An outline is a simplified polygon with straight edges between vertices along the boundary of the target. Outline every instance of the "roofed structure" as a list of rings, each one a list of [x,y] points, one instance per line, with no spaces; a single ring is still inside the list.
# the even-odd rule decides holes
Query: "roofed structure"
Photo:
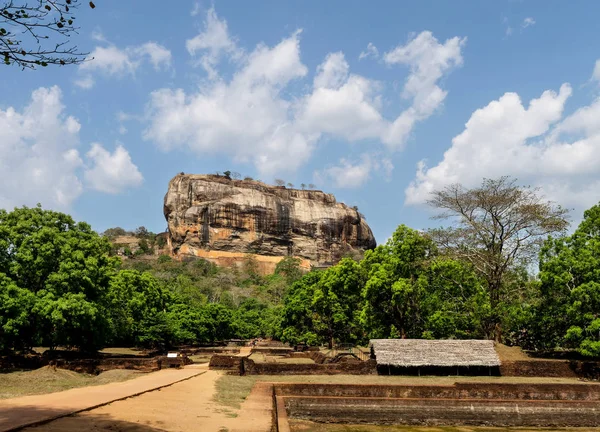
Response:
[[[370,341],[378,365],[401,367],[498,367],[501,363],[495,350],[493,341],[487,340],[432,340],[410,339],[376,339]]]

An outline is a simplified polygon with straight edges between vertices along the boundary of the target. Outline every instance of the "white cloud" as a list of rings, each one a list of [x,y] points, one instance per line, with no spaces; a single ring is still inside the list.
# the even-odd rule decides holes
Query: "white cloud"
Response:
[[[40,88],[32,93],[31,103],[20,112],[12,107],[0,112],[0,170],[2,177],[0,184],[0,208],[8,209],[21,205],[35,205],[38,201],[50,207],[65,208],[81,194],[82,186],[75,171],[83,165],[76,148],[79,142],[80,123],[74,118],[65,114],[61,99],[61,91],[57,86],[50,88]]]
[[[162,68],[168,69],[171,64],[171,52],[165,47],[154,42],[148,42],[140,45],[127,47],[123,49],[119,48],[114,45],[102,46],[98,46],[90,53],[89,60],[82,63],[79,67],[79,72],[85,74],[82,78],[75,79],[75,84],[80,87],[86,89],[93,87],[94,83],[92,74],[98,72],[105,74],[103,75],[121,77],[127,75],[134,75],[139,66],[145,61],[150,62],[156,71]]]
[[[155,42],[148,42],[136,47],[131,49],[133,54],[142,57],[147,56],[149,60],[152,64],[155,70],[159,70],[163,67],[165,68],[169,68],[171,64],[171,58],[172,56],[170,51],[164,47],[160,45]]]
[[[95,83],[94,78],[90,75],[86,75],[81,78],[76,79],[74,82],[75,85],[81,88],[85,89],[89,89],[93,87]]]
[[[547,90],[525,107],[516,93],[507,93],[497,100],[474,112],[467,123],[464,131],[452,140],[452,145],[445,153],[442,161],[429,169],[424,161],[420,161],[415,179],[406,190],[406,204],[418,204],[427,201],[430,192],[452,183],[461,183],[468,187],[476,186],[484,178],[495,178],[505,175],[517,177],[520,181],[541,187],[546,196],[565,206],[581,210],[597,202],[600,197],[600,173],[597,168],[600,164],[600,126],[597,121],[600,111],[600,98],[588,106],[582,107],[566,118],[562,119],[565,103],[573,91],[568,84],[563,84],[558,93]]]
[[[522,24],[522,28],[526,28],[530,26],[532,26],[536,24],[536,22],[533,18],[529,17],[528,17],[524,19]]]
[[[379,52],[377,48],[373,43],[369,42],[366,49],[359,54],[359,60],[360,60],[367,58],[378,58],[379,56]]]
[[[262,174],[268,175],[297,168],[307,161],[318,141],[326,135],[350,141],[373,140],[387,145],[390,150],[400,150],[415,124],[432,115],[447,94],[436,84],[448,71],[462,63],[461,49],[465,39],[453,38],[441,44],[427,31],[385,55],[388,64],[404,64],[410,66],[410,73],[402,95],[411,100],[411,106],[394,119],[386,119],[382,113],[385,86],[381,83],[350,72],[350,67],[342,52],[330,53],[317,68],[312,87],[297,85],[301,92],[291,92],[292,83],[307,78],[308,70],[300,59],[300,30],[273,46],[257,45],[250,53],[243,52],[228,32],[227,24],[211,9],[207,14],[202,31],[195,37],[187,41],[187,49],[207,71],[209,80],[202,81],[198,92],[187,93],[180,89],[160,89],[152,93],[147,112],[148,126],[144,134],[145,139],[154,141],[164,150],[186,147],[199,154],[214,153],[230,154],[239,162],[252,162]],[[231,78],[225,78],[218,67],[222,60],[235,61],[235,69]]]
[[[242,55],[242,51],[236,47],[236,42],[230,36],[228,31],[227,22],[219,19],[214,8],[208,10],[204,25],[204,30],[191,39],[186,41],[186,48],[191,56],[195,56],[198,52],[202,52],[198,62],[206,71],[212,79],[218,74],[214,68],[220,60],[222,55],[229,55],[233,58],[237,58]]]
[[[511,36],[513,32],[513,28],[509,26],[507,27],[505,32],[506,36]]]
[[[71,204],[84,190],[79,173],[85,169],[85,163],[78,152],[80,124],[74,117],[66,115],[61,92],[58,86],[49,88],[39,88],[32,93],[31,102],[21,111],[13,107],[0,111],[0,170],[2,177],[0,184],[0,208],[10,209],[15,206],[26,205],[32,206],[39,202],[48,207],[67,210]]]
[[[353,162],[343,157],[337,166],[330,166],[315,174],[316,179],[320,183],[328,183],[333,182],[334,186],[338,188],[356,188],[361,186],[369,180],[373,171],[386,179],[389,179],[394,168],[392,162],[387,158],[383,158],[365,153],[361,156],[360,161]]]
[[[137,167],[132,161],[128,152],[122,145],[118,145],[112,154],[106,150],[99,143],[94,143],[86,155],[93,165],[85,171],[85,179],[92,188],[102,192],[114,194],[121,192],[130,187],[135,187],[141,185],[143,178]]]

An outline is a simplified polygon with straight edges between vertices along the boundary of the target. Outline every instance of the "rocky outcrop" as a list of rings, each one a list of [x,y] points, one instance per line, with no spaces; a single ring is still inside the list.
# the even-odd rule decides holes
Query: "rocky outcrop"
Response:
[[[174,256],[193,256],[202,257],[222,265],[232,265],[240,262],[249,254],[253,254],[264,272],[272,271],[279,260],[286,256],[301,257],[303,267],[332,265],[348,252],[360,252],[375,247],[376,243],[370,228],[357,210],[336,201],[333,195],[314,190],[302,190],[271,186],[257,181],[229,179],[223,176],[179,174],[171,180],[164,202],[164,212],[168,225],[170,247]]]

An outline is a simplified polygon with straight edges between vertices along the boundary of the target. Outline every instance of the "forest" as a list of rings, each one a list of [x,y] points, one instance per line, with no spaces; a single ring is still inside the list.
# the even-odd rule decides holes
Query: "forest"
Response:
[[[220,268],[202,259],[175,260],[164,254],[154,259],[118,258],[110,239],[115,230],[100,234],[85,222],[75,222],[70,215],[37,207],[0,210],[0,352],[25,351],[37,346],[72,348],[91,352],[106,346],[137,346],[163,349],[184,344],[210,344],[233,338],[271,337],[285,342],[312,344],[367,343],[370,338],[487,338],[537,351],[572,351],[588,357],[600,356],[600,204],[586,210],[579,225],[568,230],[567,211],[542,199],[537,191],[517,186],[513,179],[485,180],[479,188],[468,189],[455,185],[434,193],[430,203],[451,225],[423,231],[400,225],[386,242],[365,253],[363,258],[345,257],[339,263],[324,270],[300,271],[297,258],[285,257],[272,275],[261,275],[251,254],[240,268]],[[154,239],[153,233],[143,232],[135,234]]]

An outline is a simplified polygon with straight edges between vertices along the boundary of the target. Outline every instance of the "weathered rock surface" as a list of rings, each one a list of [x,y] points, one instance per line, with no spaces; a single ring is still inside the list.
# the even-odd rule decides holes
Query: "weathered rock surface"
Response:
[[[205,258],[222,265],[232,265],[242,261],[247,254],[254,254],[263,271],[268,272],[273,270],[277,262],[287,255],[301,258],[305,267],[330,265],[338,261],[345,252],[360,252],[377,246],[374,237],[364,218],[356,210],[336,201],[333,195],[314,190],[302,190],[271,186],[256,181],[232,180],[217,175],[192,175],[180,174],[171,179],[164,203],[164,211],[170,235],[169,242],[173,255],[178,256],[192,255]]]

